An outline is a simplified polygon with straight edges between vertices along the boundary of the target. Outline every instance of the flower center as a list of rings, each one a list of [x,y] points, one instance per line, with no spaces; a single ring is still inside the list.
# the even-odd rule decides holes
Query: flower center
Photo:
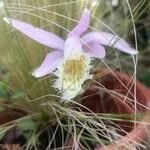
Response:
[[[62,99],[67,100],[69,100],[76,96],[78,93],[82,92],[82,84],[87,80],[92,78],[92,76],[89,71],[90,71],[91,65],[90,66],[91,60],[89,56],[83,53],[77,56],[72,58],[64,59],[60,64],[55,73],[56,76],[58,77],[55,82],[54,87],[61,91],[62,95]]]
[[[85,61],[85,56],[81,55],[79,59],[71,59],[64,62],[63,67],[63,80],[65,83],[69,83],[67,85],[68,86],[72,86],[70,85],[68,85],[69,84],[74,84],[79,83],[80,79],[83,77],[86,66]]]

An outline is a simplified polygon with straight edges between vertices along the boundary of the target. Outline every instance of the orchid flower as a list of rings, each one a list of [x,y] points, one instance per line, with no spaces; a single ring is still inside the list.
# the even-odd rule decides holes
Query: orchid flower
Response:
[[[4,20],[10,23],[15,28],[23,33],[30,38],[44,45],[54,49],[54,51],[48,53],[42,64],[31,74],[38,78],[52,73],[56,75],[57,78],[53,86],[60,91],[62,95],[62,100],[69,100],[73,98],[82,91],[82,86],[85,81],[92,78],[92,76],[90,73],[91,65],[91,61],[95,58],[101,59],[105,57],[105,48],[102,46],[108,46],[113,47],[123,52],[130,54],[137,54],[137,51],[132,48],[126,41],[122,39],[117,35],[105,32],[90,32],[84,35],[82,34],[87,30],[90,23],[90,11],[86,8],[85,8],[79,21],[79,22],[68,35],[68,37],[64,40],[58,36],[53,33],[34,27],[31,25],[24,22],[9,18],[4,18]]]

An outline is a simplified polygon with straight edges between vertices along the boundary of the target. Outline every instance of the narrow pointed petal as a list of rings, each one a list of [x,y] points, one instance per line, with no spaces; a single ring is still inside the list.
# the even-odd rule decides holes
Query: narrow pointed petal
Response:
[[[91,44],[87,45],[85,49],[86,51],[90,56],[91,57],[99,58],[100,59],[105,57],[106,53],[105,48],[101,45],[98,43],[89,43]]]
[[[80,37],[82,33],[86,31],[89,25],[90,21],[90,12],[86,7],[83,12],[79,22],[69,34],[68,37],[72,35],[74,35]]]
[[[38,78],[39,77],[41,77],[51,73],[53,71],[54,71],[60,61],[63,57],[63,51],[56,51],[48,53],[42,64],[32,73],[32,75]]]
[[[42,44],[52,48],[62,50],[64,45],[64,42],[61,38],[54,34],[50,32],[43,30],[39,28],[34,27],[31,25],[27,23],[20,21],[9,18],[3,18],[6,22],[10,24],[15,28],[26,35],[27,36],[32,39]]]
[[[80,56],[80,55],[82,52],[81,42],[80,39],[77,38],[73,36],[69,37],[65,42],[64,49],[64,55],[65,59],[66,59],[70,58],[75,59],[79,56]]]
[[[117,35],[115,35],[110,33],[104,32],[91,32],[87,34],[82,37],[81,40],[86,43],[97,42],[103,45],[104,45],[116,48],[121,51],[129,54],[136,54],[139,52],[137,51],[131,47],[128,43]]]

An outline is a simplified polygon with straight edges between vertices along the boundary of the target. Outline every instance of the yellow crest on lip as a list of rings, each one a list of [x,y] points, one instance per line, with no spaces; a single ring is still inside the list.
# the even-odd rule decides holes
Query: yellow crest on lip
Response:
[[[86,65],[85,62],[85,56],[82,56],[78,59],[72,59],[65,61],[63,65],[62,64],[63,68],[63,72],[64,76],[63,77],[64,82],[69,82],[70,84],[74,84],[79,82],[79,81],[82,77],[84,73]]]

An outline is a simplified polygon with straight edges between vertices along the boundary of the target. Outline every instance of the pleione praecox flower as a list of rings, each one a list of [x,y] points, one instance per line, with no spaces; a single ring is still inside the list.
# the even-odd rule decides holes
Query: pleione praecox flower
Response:
[[[130,54],[137,54],[137,51],[131,47],[128,43],[117,35],[101,31],[97,32],[90,32],[84,35],[83,32],[87,31],[90,21],[90,12],[86,7],[83,12],[79,22],[68,35],[66,39],[64,40],[55,34],[33,26],[27,23],[10,18],[4,18],[4,20],[10,24],[15,28],[23,33],[27,36],[36,41],[55,50],[47,54],[47,55],[43,62],[32,74],[34,76],[38,78],[52,73],[56,75],[56,80],[53,86],[60,91],[62,96],[62,100],[69,100],[73,98],[82,92],[82,86],[85,81],[92,78],[92,76],[90,73],[92,59],[96,58],[101,59],[105,57],[105,49],[102,45],[116,48],[121,51]]]

